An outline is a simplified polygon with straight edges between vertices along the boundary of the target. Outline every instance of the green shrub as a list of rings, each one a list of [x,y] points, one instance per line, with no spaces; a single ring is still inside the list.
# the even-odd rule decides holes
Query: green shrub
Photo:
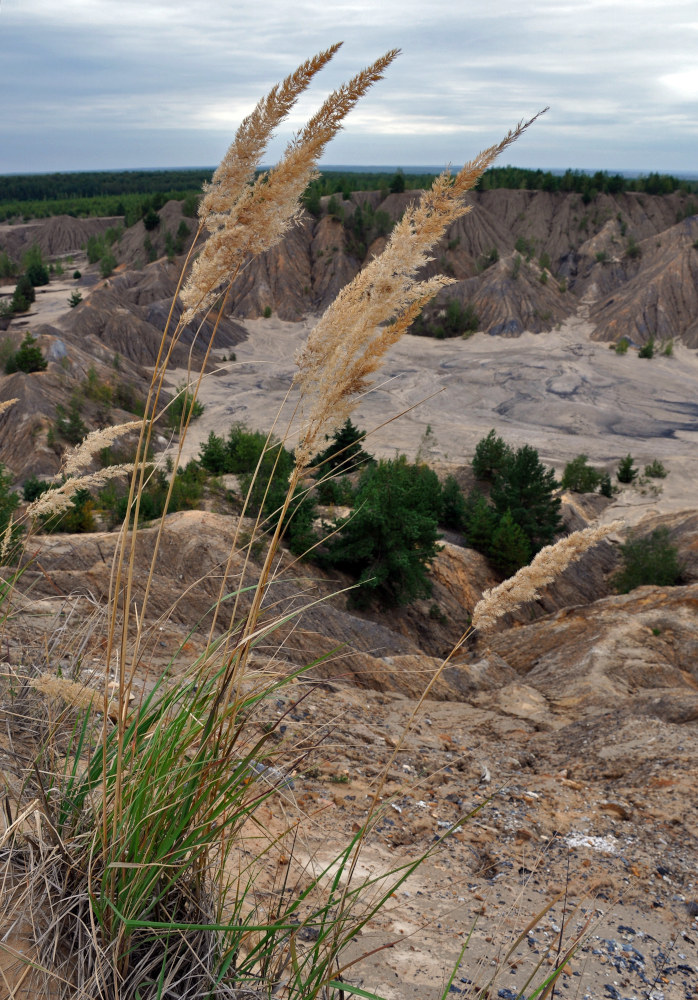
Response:
[[[620,460],[617,471],[617,477],[620,482],[627,484],[632,483],[638,475],[638,471],[634,466],[634,458],[629,454]]]
[[[160,225],[160,217],[154,209],[150,207],[143,218],[144,228],[149,232],[154,230]]]
[[[423,336],[431,336],[440,339],[450,338],[458,336],[468,336],[477,330],[479,326],[479,317],[470,303],[461,304],[457,299],[451,299],[445,309],[441,310],[428,321],[422,313],[414,322],[411,329],[412,334]]]
[[[100,261],[100,273],[101,277],[106,279],[112,274],[117,262],[116,259],[111,251],[106,251]]]
[[[507,510],[501,518],[493,532],[490,544],[488,548],[488,555],[494,567],[507,577],[512,575],[529,562],[531,555],[531,545],[525,533],[518,524],[514,522],[511,511]]]
[[[491,501],[500,519],[509,511],[514,521],[522,530],[529,541],[532,555],[536,554],[542,547],[551,543],[563,527],[559,514],[561,503],[560,498],[554,495],[559,485],[554,478],[554,469],[543,467],[536,449],[525,445],[509,455],[495,477],[491,491]]]
[[[306,491],[299,486],[294,493],[284,524],[284,537],[291,551],[296,555],[301,557],[314,547],[318,540],[314,527],[316,515],[316,504],[313,498],[307,495]]]
[[[598,251],[595,256],[596,262],[602,263],[606,262],[609,258],[607,251]]]
[[[8,254],[4,251],[0,251],[0,278],[9,278],[14,277],[17,273],[19,268],[16,262],[10,258]]]
[[[106,250],[106,245],[103,236],[96,235],[92,235],[88,237],[86,248],[87,259],[89,264],[93,264],[98,262]]]
[[[473,471],[478,479],[492,481],[497,473],[501,470],[506,462],[511,456],[512,452],[510,447],[501,437],[497,436],[495,430],[491,429],[487,436],[478,442],[472,462]]]
[[[169,512],[199,508],[207,478],[206,473],[197,462],[191,461],[183,468],[178,469],[172,480],[172,496],[167,508]],[[140,493],[139,520],[150,521],[160,517],[164,511],[169,485],[168,477],[163,469],[155,469],[148,478]],[[126,515],[128,503],[127,487],[112,482],[99,493],[100,506],[108,513],[112,526],[121,523]]]
[[[365,432],[356,427],[348,417],[344,424],[330,435],[325,435],[325,440],[331,442],[326,448],[311,459],[310,466],[316,470],[316,477],[322,478],[335,471],[352,471],[359,465],[373,460],[372,456],[363,450],[361,443],[365,436]]]
[[[277,443],[271,443],[264,453],[258,467],[258,459],[245,463],[249,471],[243,473],[240,467],[247,444],[243,443],[242,451],[233,460],[240,474],[241,493],[247,499],[247,513],[255,516],[261,511],[268,520],[269,525],[275,525],[278,520],[278,513],[284,502],[288,488],[289,478],[293,464],[293,458],[290,452]],[[260,435],[266,444],[266,435]]]
[[[462,532],[466,531],[467,506],[465,498],[454,476],[450,475],[444,481],[441,492],[441,501],[439,522],[443,527]]]
[[[271,306],[267,305],[268,306],[265,306],[263,310],[263,314],[262,314],[264,318],[270,318],[272,315],[272,310]]]
[[[182,385],[177,387],[177,394],[169,406],[165,415],[166,423],[170,430],[178,433],[183,423],[197,418],[203,414],[205,407]]]
[[[321,479],[315,488],[315,492],[318,502],[324,505],[333,506],[353,506],[355,499],[355,492],[350,479],[348,476],[342,476],[338,478]]]
[[[329,200],[327,207],[328,215],[342,222],[344,218],[344,210],[333,195]]]
[[[65,439],[68,443],[74,446],[80,443],[87,433],[87,427],[81,417],[81,404],[77,398],[72,398],[67,413],[61,404],[56,404],[56,413],[55,428],[59,435]]]
[[[27,333],[19,349],[8,358],[5,367],[6,374],[17,372],[30,373],[43,371],[48,367],[48,362],[44,357],[40,348],[36,344],[36,339],[31,334]]]
[[[11,307],[14,312],[24,312],[28,310],[31,304],[35,301],[36,295],[33,284],[26,274],[21,274],[18,280],[11,300]]]
[[[609,498],[613,498],[613,488],[610,476],[608,472],[602,472],[601,479],[599,485],[599,493],[605,497]]]
[[[678,549],[669,541],[669,530],[665,527],[656,528],[649,536],[640,537],[631,536],[621,548],[623,559],[623,568],[611,579],[618,593],[626,593],[638,586],[648,585],[661,586],[673,586],[680,582],[683,569],[678,559]]]
[[[79,291],[75,290],[70,294],[68,301],[70,308],[74,308],[82,302],[83,298]]]
[[[668,474],[667,470],[661,461],[656,459],[644,466],[644,475],[650,478],[665,478]]]
[[[31,503],[49,489],[52,488],[52,482],[38,479],[34,474],[23,482],[22,494],[25,502]]]
[[[512,280],[517,280],[520,273],[522,261],[520,254],[516,254],[514,258],[512,267],[511,276]]]
[[[493,535],[498,523],[498,519],[495,511],[488,503],[484,495],[477,490],[473,490],[466,499],[465,532],[467,542],[470,547],[484,554],[489,552]]]
[[[34,287],[43,286],[49,284],[50,277],[48,268],[38,245],[34,244],[23,256],[22,263],[24,271]]]
[[[390,187],[390,193],[403,193],[405,190],[405,178],[402,170],[398,169],[391,180]]]
[[[639,259],[642,255],[642,249],[631,234],[628,239],[626,250],[626,256],[633,260]]]
[[[386,606],[406,604],[419,597],[429,596],[431,589],[427,574],[428,566],[438,551],[438,522],[441,490],[437,475],[425,465],[412,465],[402,456],[394,460],[382,461],[365,468],[361,475],[353,515],[336,523],[338,530],[329,543],[323,561],[351,574],[358,580],[358,589],[352,592],[352,602],[360,606],[368,605],[373,599]]]
[[[200,196],[201,195],[192,193],[185,197],[182,203],[182,209],[183,215],[192,218],[196,218],[198,211],[198,207]]]
[[[79,280],[82,276],[80,270],[75,270],[72,276],[74,280]]]
[[[219,476],[228,473],[229,453],[224,439],[211,431],[207,440],[201,447],[198,460],[203,467],[214,476]]]
[[[576,458],[566,464],[561,481],[561,488],[580,493],[594,493],[600,484],[602,479],[602,472],[588,465],[588,456],[580,453]]]
[[[650,337],[646,344],[641,347],[638,353],[638,357],[646,359],[650,359],[654,357],[655,349],[655,341],[653,337]]]
[[[230,457],[227,471],[235,474],[250,473],[254,472],[258,462],[268,444],[271,450],[278,446],[268,441],[267,435],[262,432],[250,431],[241,424],[234,424],[230,429],[227,444],[227,449]]]
[[[674,344],[673,339],[669,339],[663,346],[661,352],[663,356],[668,357],[672,357],[673,353]]]
[[[527,262],[531,260],[535,251],[535,241],[527,239],[521,235],[515,242],[515,250],[526,258]]]
[[[625,337],[621,337],[619,341],[614,345],[615,352],[620,355],[625,355],[627,352],[630,345],[630,341]]]

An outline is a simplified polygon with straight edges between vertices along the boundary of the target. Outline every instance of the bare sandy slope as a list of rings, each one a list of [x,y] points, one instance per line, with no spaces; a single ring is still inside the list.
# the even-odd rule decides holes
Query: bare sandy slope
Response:
[[[411,459],[419,452],[430,462],[461,464],[471,459],[477,441],[493,427],[512,445],[535,445],[544,461],[562,470],[565,462],[581,452],[613,473],[620,458],[631,452],[640,467],[657,457],[671,470],[667,479],[653,481],[662,487],[658,497],[634,487],[623,491],[608,516],[623,512],[631,522],[653,510],[675,510],[695,506],[695,484],[698,478],[698,355],[679,345],[671,356],[640,360],[634,352],[621,356],[589,338],[593,328],[582,315],[567,321],[558,332],[505,339],[478,334],[468,340],[441,341],[407,336],[392,349],[375,389],[360,401],[352,420],[363,428],[376,428],[410,406],[415,408],[371,435],[367,448],[385,458],[404,451]],[[237,361],[222,363],[222,374],[205,379],[200,392],[207,411],[192,426],[185,447],[186,456],[194,456],[211,430],[224,434],[231,423],[239,420],[252,428],[270,430],[295,373],[294,355],[312,327],[312,319],[295,325],[273,318],[245,322],[249,338],[236,349]],[[289,417],[281,418],[276,431],[282,437]],[[171,385],[183,382],[184,372],[173,372]],[[290,415],[297,399],[292,392],[287,410]]]

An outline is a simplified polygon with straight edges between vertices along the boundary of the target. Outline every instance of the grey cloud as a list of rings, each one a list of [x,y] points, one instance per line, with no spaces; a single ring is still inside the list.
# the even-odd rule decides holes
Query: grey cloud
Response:
[[[166,6],[125,0],[66,0],[62,3],[27,0],[0,13],[0,89],[11,96],[4,109],[0,171],[213,163],[223,152],[239,119],[272,84],[310,54],[344,36],[345,46],[317,82],[303,109],[313,109],[326,93],[388,47],[400,46],[404,53],[352,118],[328,157],[333,163],[440,163],[464,158],[495,139],[515,122],[550,103],[552,110],[510,153],[511,160],[526,165],[688,170],[696,167],[686,132],[693,135],[697,101],[659,82],[663,76],[693,67],[697,29],[690,19],[693,0],[587,0],[583,3],[548,0],[494,0],[475,11],[447,0],[384,0],[379,9],[373,2],[267,1],[263,18],[256,5],[229,6],[209,0],[193,5],[173,0]],[[290,134],[281,134],[272,151],[277,156]],[[415,135],[415,123],[424,122],[424,135]]]

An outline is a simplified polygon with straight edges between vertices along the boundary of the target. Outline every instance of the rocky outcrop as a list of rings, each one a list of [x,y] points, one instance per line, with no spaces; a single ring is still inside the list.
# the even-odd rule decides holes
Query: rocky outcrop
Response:
[[[533,689],[546,699],[552,713],[587,712],[622,702],[660,718],[671,701],[673,720],[682,714],[691,719],[698,696],[698,636],[695,625],[698,608],[698,585],[692,584],[685,587],[663,588],[641,587],[627,595],[608,597],[588,605],[565,609],[541,621],[477,640],[485,658],[494,653]]]

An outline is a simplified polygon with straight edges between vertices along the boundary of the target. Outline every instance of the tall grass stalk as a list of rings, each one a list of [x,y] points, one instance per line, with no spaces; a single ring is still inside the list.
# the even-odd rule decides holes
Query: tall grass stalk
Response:
[[[297,615],[271,602],[285,517],[319,442],[345,419],[394,344],[424,304],[449,278],[417,278],[449,224],[469,210],[462,198],[492,161],[531,124],[523,123],[452,176],[446,171],[396,225],[383,253],[346,286],[315,327],[299,357],[296,381],[303,426],[287,493],[276,518],[257,579],[250,580],[249,548],[239,567],[239,522],[210,619],[203,651],[190,663],[182,648],[153,685],[136,685],[149,620],[148,607],[166,521],[160,520],[145,581],[136,581],[140,540],[139,505],[150,466],[146,459],[156,425],[166,411],[161,399],[172,351],[188,325],[195,325],[197,339],[212,308],[216,315],[200,372],[187,371],[186,405],[182,407],[175,473],[217,331],[237,276],[249,260],[280,241],[301,212],[300,198],[316,168],[317,161],[347,115],[398,54],[393,49],[328,97],[270,172],[254,177],[273,134],[338,45],[306,62],[269,93],[243,123],[202,199],[196,236],[179,279],[149,387],[110,584],[101,696],[79,696],[69,682],[38,680],[30,690],[63,699],[63,708],[37,751],[31,807],[20,800],[3,838],[6,884],[17,926],[29,923],[34,949],[26,973],[37,982],[46,974],[56,995],[132,1000],[265,997],[280,990],[297,1000],[346,994],[374,996],[344,979],[355,962],[342,958],[348,945],[437,844],[410,862],[364,880],[356,879],[358,853],[380,814],[378,785],[366,823],[331,862],[314,867],[300,864],[297,885],[272,905],[258,896],[257,884],[277,849],[292,850],[299,831],[292,820],[276,834],[264,828],[259,808],[272,797],[292,797],[288,774],[310,751],[300,746],[280,763],[269,729],[258,724],[263,706],[316,664],[294,671],[248,671],[249,653]],[[61,504],[87,477],[77,475],[98,445],[92,436],[68,459],[68,482],[50,497]],[[29,819],[35,821],[35,834],[26,836]],[[231,608],[225,628],[220,617]]]

